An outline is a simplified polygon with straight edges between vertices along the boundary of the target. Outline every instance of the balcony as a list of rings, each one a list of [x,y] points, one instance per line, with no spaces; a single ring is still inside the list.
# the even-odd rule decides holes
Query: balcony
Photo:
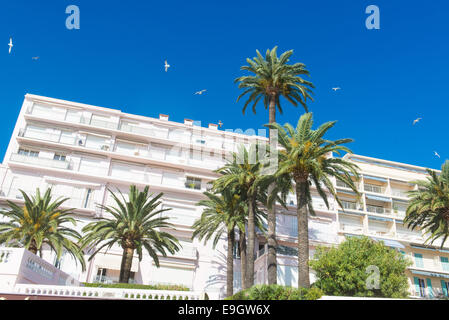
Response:
[[[193,246],[189,246],[183,245],[181,249],[173,255],[172,255],[169,253],[168,255],[170,256],[182,258],[196,259],[197,257],[197,248]]]
[[[350,224],[340,223],[340,230],[346,233],[354,233],[356,234],[363,233],[363,226],[361,225]]]
[[[153,129],[149,128],[145,128],[131,125],[125,124],[121,124],[120,129],[121,131],[138,134],[140,135],[151,136],[155,136],[155,133]]]
[[[370,205],[366,205],[367,212],[378,214],[390,214],[391,212],[391,210],[387,208],[379,206]]]
[[[408,195],[408,191],[404,190],[394,189],[392,187],[391,191],[391,195],[395,197],[407,198],[409,197]]]
[[[108,129],[117,130],[118,128],[118,123],[107,121],[98,119],[90,118],[92,119],[87,119],[83,117],[80,118],[80,123],[83,124],[91,125],[91,126],[104,128]]]
[[[10,161],[17,162],[34,165],[48,167],[59,169],[69,169],[70,167],[70,162],[66,161],[56,160],[37,157],[27,156],[15,153],[11,154]]]
[[[356,202],[344,201],[345,200],[341,201],[343,208],[343,209],[348,210],[358,210],[357,205],[357,203]]]
[[[382,194],[384,194],[387,188],[379,186],[370,184],[364,184],[364,191],[375,193]]]

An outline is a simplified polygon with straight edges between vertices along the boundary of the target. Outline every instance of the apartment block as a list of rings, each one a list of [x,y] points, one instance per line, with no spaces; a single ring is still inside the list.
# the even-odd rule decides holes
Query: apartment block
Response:
[[[140,262],[135,255],[132,266],[132,282],[146,284],[181,284],[195,291],[206,291],[211,298],[222,298],[225,293],[226,271],[226,239],[222,239],[214,250],[211,244],[192,240],[192,224],[201,214],[201,208],[196,205],[217,175],[214,170],[224,165],[231,152],[236,151],[240,144],[267,143],[266,137],[243,134],[241,130],[224,131],[214,124],[203,127],[193,120],[185,119],[183,123],[169,121],[169,115],[160,114],[158,118],[128,114],[116,109],[99,107],[27,94],[24,101],[0,170],[0,207],[6,208],[8,200],[23,204],[19,189],[33,194],[38,187],[42,190],[51,187],[55,195],[71,198],[64,205],[68,208],[75,208],[74,215],[79,222],[75,228],[79,231],[96,218],[109,216],[98,205],[114,205],[109,190],[122,192],[126,199],[130,184],[136,184],[140,189],[148,185],[153,193],[163,192],[162,208],[173,209],[164,213],[176,227],[169,231],[180,240],[183,249],[174,255],[160,258],[161,265],[158,269],[146,253]],[[449,275],[448,266],[449,251],[423,245],[424,235],[419,231],[410,231],[402,224],[407,204],[407,191],[417,187],[411,181],[426,178],[425,168],[355,155],[345,156],[361,168],[362,178],[357,185],[363,197],[358,197],[343,184],[335,183],[344,208],[340,208],[329,194],[330,208],[326,207],[313,186],[313,204],[317,214],[309,219],[310,257],[318,245],[335,246],[347,237],[365,235],[383,241],[414,261],[414,266],[407,271],[411,294],[417,297],[428,297],[447,293]],[[278,284],[297,286],[297,253],[296,198],[293,194],[288,197],[288,209],[277,206]],[[118,282],[122,250],[117,246],[107,252],[99,254],[90,261],[85,272],[67,254],[59,262],[47,247],[42,251],[45,260],[81,282]],[[265,236],[259,232],[256,247],[256,283],[267,283],[267,249]],[[240,266],[236,247],[235,278],[235,291],[240,289]],[[91,252],[85,252],[87,262]]]

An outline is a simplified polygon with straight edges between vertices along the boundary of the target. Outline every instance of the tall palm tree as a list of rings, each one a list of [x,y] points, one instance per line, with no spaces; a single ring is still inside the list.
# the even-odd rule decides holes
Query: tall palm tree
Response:
[[[278,59],[276,46],[271,51],[267,49],[265,58],[256,50],[257,56],[252,59],[247,58],[248,66],[242,66],[240,70],[249,72],[253,75],[239,77],[234,81],[239,83],[239,87],[245,91],[238,97],[237,101],[248,94],[249,96],[245,103],[242,111],[245,112],[250,103],[252,103],[252,110],[256,114],[256,107],[259,101],[263,99],[264,108],[269,110],[269,123],[276,123],[276,109],[282,114],[281,97],[284,98],[296,107],[298,103],[302,105],[306,112],[308,111],[307,104],[307,99],[314,100],[311,96],[314,85],[310,82],[304,79],[300,76],[309,76],[309,72],[303,63],[288,64],[290,58],[294,50],[285,51]],[[277,284],[276,235],[276,216],[275,205],[268,209],[268,258],[268,284]],[[275,186],[274,182],[269,188],[269,194],[273,193]],[[270,131],[270,145],[271,145],[273,137]]]
[[[168,232],[160,231],[160,228],[169,228],[173,226],[167,221],[170,217],[161,217],[160,214],[171,209],[157,209],[161,203],[162,192],[155,196],[149,193],[149,186],[145,187],[143,191],[139,191],[135,185],[130,186],[129,201],[126,201],[124,195],[120,192],[121,199],[110,190],[112,196],[117,206],[107,206],[101,205],[99,206],[113,217],[111,218],[101,218],[96,221],[90,223],[83,228],[84,236],[81,242],[83,247],[92,246],[97,247],[95,252],[91,255],[90,260],[105,247],[107,252],[114,244],[120,245],[123,250],[120,272],[119,283],[129,283],[130,274],[134,252],[136,251],[141,262],[143,249],[145,249],[151,257],[158,268],[159,266],[158,252],[166,257],[167,251],[172,254],[180,249],[178,240]]]
[[[447,161],[442,165],[441,174],[427,168],[429,176],[426,180],[414,181],[418,186],[418,190],[410,191],[409,195],[411,199],[408,206],[404,222],[413,230],[417,227],[424,229],[429,236],[426,242],[433,243],[438,239],[442,238],[441,246],[443,246],[449,235],[449,160],[445,160]]]
[[[204,207],[201,217],[193,223],[193,227],[194,231],[191,239],[197,237],[200,241],[204,239],[205,244],[213,237],[213,247],[215,250],[218,241],[225,233],[227,237],[227,245],[226,268],[227,272],[226,279],[226,296],[233,296],[234,265],[233,254],[233,250],[235,243],[235,227],[244,228],[244,207],[239,195],[230,192],[226,190],[221,194],[215,194],[208,192],[203,192],[207,199],[199,201],[197,205]]]
[[[10,201],[6,201],[11,209],[0,213],[9,220],[5,222],[0,222],[0,243],[9,245],[13,244],[27,248],[31,252],[35,254],[41,251],[43,245],[47,244],[56,254],[59,260],[64,251],[73,257],[75,261],[80,261],[83,271],[85,270],[85,262],[83,252],[76,243],[82,236],[75,230],[70,228],[68,224],[76,225],[76,221],[72,216],[72,209],[61,209],[60,207],[69,199],[60,197],[53,201],[51,193],[51,187],[47,189],[42,197],[39,187],[36,191],[35,196],[30,196],[20,189],[24,200],[24,205],[18,205]]]
[[[311,193],[311,186],[312,182],[328,208],[329,206],[326,190],[333,195],[340,206],[341,202],[336,193],[331,178],[347,183],[354,192],[358,192],[351,176],[358,180],[357,166],[341,158],[331,158],[332,153],[352,152],[342,144],[351,143],[353,139],[342,139],[331,141],[324,138],[327,131],[335,125],[336,121],[325,123],[316,130],[312,129],[313,122],[311,113],[306,113],[300,117],[295,130],[289,123],[282,126],[276,123],[266,125],[270,128],[278,130],[280,144],[284,149],[279,152],[279,166],[277,176],[289,174],[293,181],[297,200],[298,238],[298,287],[310,287],[308,259],[309,255],[308,222],[308,213],[314,215]]]
[[[243,146],[239,146],[239,153],[233,153],[233,161],[228,163],[223,167],[215,171],[223,175],[214,182],[214,188],[219,191],[229,189],[241,196],[242,201],[246,202],[248,209],[247,227],[248,231],[248,239],[246,257],[247,264],[246,269],[246,276],[243,285],[244,289],[251,287],[254,283],[254,266],[256,229],[258,206],[258,200],[265,199],[263,198],[270,181],[271,177],[267,175],[262,175],[263,164],[258,154],[258,146],[253,143],[248,150]]]

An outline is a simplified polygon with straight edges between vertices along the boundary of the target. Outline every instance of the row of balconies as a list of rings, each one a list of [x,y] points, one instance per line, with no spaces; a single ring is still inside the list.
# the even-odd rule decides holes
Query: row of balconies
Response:
[[[412,241],[423,242],[423,235],[419,232],[404,230],[401,228],[397,227],[395,232],[392,226],[385,223],[383,227],[378,225],[374,226],[370,225],[370,222],[366,227],[361,223],[350,223],[340,222],[339,227],[339,233],[345,233],[361,235],[366,235],[391,238],[399,240],[408,241]]]
[[[69,146],[74,150],[86,149],[94,151],[101,154],[107,153],[118,158],[126,156],[135,161],[150,160],[167,162],[179,165],[186,165],[201,168],[207,168],[212,171],[217,169],[225,163],[223,155],[211,153],[210,151],[195,151],[179,147],[168,147],[162,150],[153,149],[149,144],[144,145],[135,142],[134,148],[119,148],[118,143],[114,141],[110,142],[106,141],[104,143],[92,144],[86,142],[86,136],[78,138],[74,137],[63,136],[62,133],[57,135],[48,133],[31,134],[26,131],[20,131],[19,137],[30,139],[49,142],[51,145],[55,144],[59,144],[64,147]],[[60,163],[47,162],[47,166],[56,166],[59,168],[64,165]]]
[[[42,166],[51,168],[69,170],[82,172],[81,168],[75,168],[75,162],[71,160],[56,160],[50,159],[34,156],[29,156],[15,153],[11,154],[10,161],[39,166]],[[183,186],[188,189],[199,190],[207,190],[207,185],[199,178],[183,178],[180,174],[179,179],[184,179]],[[115,177],[124,178],[128,179],[131,178],[139,180],[143,182],[150,182],[150,175],[148,172],[134,173],[130,172],[122,175],[117,172],[111,172],[110,176],[114,178]],[[97,167],[93,166],[91,171],[96,171],[93,169],[97,168]],[[99,172],[104,170],[98,166]],[[183,184],[179,184],[180,187]]]
[[[413,190],[409,188],[405,189],[390,187],[383,185],[377,185],[364,182],[363,185],[363,189],[361,189],[361,183],[356,183],[356,186],[360,193],[362,191],[381,195],[385,196],[403,198],[408,198],[408,196],[407,192]],[[348,189],[350,189],[348,185],[342,182],[338,181],[337,182],[337,187]]]
[[[353,211],[373,213],[379,215],[384,215],[393,216],[393,217],[402,219],[406,216],[406,211],[405,207],[401,206],[401,207],[395,205],[395,203],[392,204],[392,208],[390,208],[383,206],[370,204],[366,204],[366,211],[360,203],[342,200],[342,206],[345,211]]]
[[[72,124],[79,124],[116,131],[142,136],[170,141],[173,143],[190,143],[217,149],[221,149],[230,151],[234,150],[236,144],[242,143],[248,145],[250,140],[255,140],[247,136],[237,137],[231,136],[226,138],[221,134],[205,136],[202,132],[202,128],[194,126],[190,130],[186,128],[171,128],[157,124],[152,124],[151,127],[143,127],[129,123],[122,120],[110,121],[95,118],[92,114],[88,117],[82,115],[72,116],[65,110],[65,114],[61,114],[58,118],[50,109],[46,112],[41,105],[39,109],[31,108],[27,110],[26,114],[41,118],[45,121],[49,119]],[[186,124],[194,124],[186,120]],[[217,128],[213,124],[210,128]],[[192,133],[190,138],[188,133]]]

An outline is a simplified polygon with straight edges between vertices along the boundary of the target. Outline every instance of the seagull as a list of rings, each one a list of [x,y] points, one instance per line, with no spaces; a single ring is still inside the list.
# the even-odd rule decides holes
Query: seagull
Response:
[[[335,93],[337,90],[341,90],[341,88],[340,87],[336,87],[331,89],[334,90]]]
[[[413,121],[413,125],[414,125],[419,122],[422,118],[417,118],[417,119]]]
[[[37,57],[32,57],[32,60],[38,60],[39,59],[38,55]]]
[[[222,121],[220,119],[218,123],[218,124],[220,127],[220,129],[223,125]]]
[[[169,67],[171,66],[167,63],[167,60],[165,60],[165,67],[164,65],[165,69],[165,72],[167,72]]]
[[[196,92],[195,95],[201,95],[208,90],[204,89],[203,90]]]
[[[10,55],[13,45],[12,38],[10,38],[10,41],[8,45],[9,47],[9,53]]]
[[[439,154],[435,151],[434,152],[435,156],[438,156],[436,157],[441,158]]]

